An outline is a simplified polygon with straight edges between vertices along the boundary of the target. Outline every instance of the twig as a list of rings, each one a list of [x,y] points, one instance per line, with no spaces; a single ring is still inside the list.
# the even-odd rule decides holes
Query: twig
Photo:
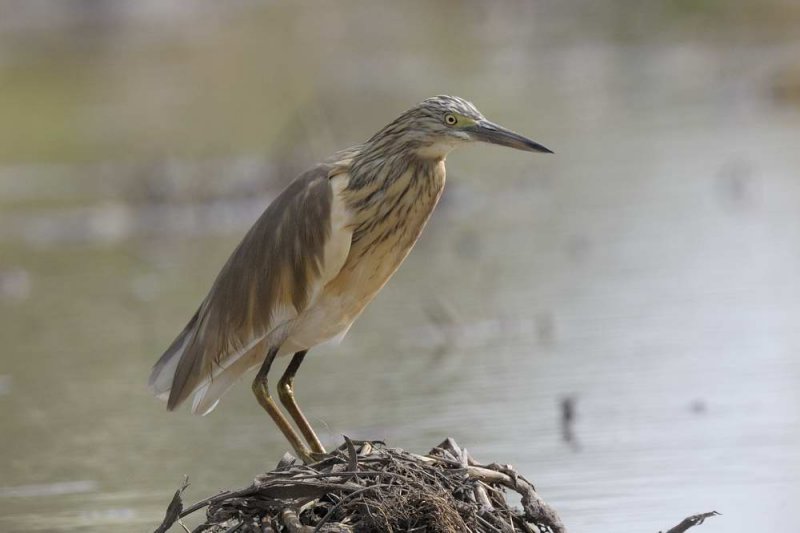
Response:
[[[690,528],[703,523],[708,517],[715,516],[722,514],[715,511],[693,515],[686,518],[677,525],[667,531],[666,533],[682,533]]]
[[[184,491],[189,485],[188,480],[188,476],[185,476],[182,486],[176,491],[166,511],[165,516],[161,524],[153,533],[164,533],[181,517],[181,513],[183,509],[183,505],[181,496]]]
[[[347,500],[355,498],[363,493],[382,488],[385,485],[375,485],[362,488],[362,489],[349,494],[330,509],[326,515],[319,521],[313,530],[313,533],[316,533],[320,531],[322,526],[328,521],[336,510],[344,504]]]
[[[313,528],[303,525],[295,511],[289,508],[284,508],[281,514],[281,518],[289,533],[308,533],[313,531]]]

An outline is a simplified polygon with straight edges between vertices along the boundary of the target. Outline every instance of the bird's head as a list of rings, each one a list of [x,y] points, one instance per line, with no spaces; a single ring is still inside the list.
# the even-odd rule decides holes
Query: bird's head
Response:
[[[376,135],[371,141],[391,142],[392,138],[415,146],[417,154],[423,157],[440,159],[446,156],[449,151],[462,144],[477,141],[500,145],[526,151],[549,153],[553,152],[540,144],[487,120],[473,104],[458,97],[442,95],[426,99],[406,112]]]

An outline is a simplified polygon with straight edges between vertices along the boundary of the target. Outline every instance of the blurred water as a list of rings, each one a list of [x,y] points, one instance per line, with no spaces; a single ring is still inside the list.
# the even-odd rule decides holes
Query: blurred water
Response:
[[[668,29],[648,35],[647,19],[607,31],[573,11],[549,3],[459,10],[447,2],[427,11],[420,2],[390,12],[350,2],[341,11],[301,4],[260,7],[243,2],[228,14],[203,3],[195,10],[107,12],[112,31],[62,51],[91,82],[96,94],[79,87],[55,110],[79,131],[78,138],[0,149],[0,339],[0,530],[152,531],[185,473],[190,476],[189,501],[242,484],[276,463],[286,446],[242,383],[205,419],[166,411],[144,388],[150,366],[187,320],[230,251],[264,205],[299,160],[311,162],[332,150],[367,137],[406,107],[431,94],[449,92],[470,98],[491,118],[552,147],[557,155],[538,157],[491,147],[469,148],[450,155],[446,195],[415,251],[340,346],[315,349],[298,376],[298,397],[326,442],[335,446],[343,433],[423,452],[450,435],[480,460],[513,463],[560,512],[571,530],[664,531],[689,514],[716,509],[724,514],[702,525],[703,531],[795,531],[800,524],[791,507],[800,494],[800,412],[798,404],[800,329],[800,179],[800,107],[769,98],[771,74],[799,58],[799,37],[735,24],[730,12],[705,14],[731,23],[730,32],[661,14]],[[8,21],[4,29],[15,36],[0,68],[5,81],[52,76],[52,60],[18,51],[23,40]],[[564,397],[575,401],[574,442],[563,441],[559,408]],[[273,151],[278,135],[304,146],[290,155]],[[166,158],[177,163],[131,166],[130,160]],[[296,37],[289,59],[275,44]],[[273,149],[271,164],[259,158],[267,142]],[[99,39],[103,57],[84,57]],[[306,88],[283,102],[293,86]],[[0,96],[0,116],[11,105]]]

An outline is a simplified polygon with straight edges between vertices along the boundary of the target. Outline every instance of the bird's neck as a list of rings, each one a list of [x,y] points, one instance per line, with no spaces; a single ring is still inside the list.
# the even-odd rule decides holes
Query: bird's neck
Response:
[[[383,222],[393,220],[398,229],[406,228],[415,240],[439,199],[445,183],[445,172],[444,159],[424,158],[408,152],[386,158],[378,158],[366,152],[354,157],[350,170],[350,180],[344,194],[354,218],[354,242],[366,235],[375,232]]]
[[[386,155],[386,147],[369,143],[364,145],[361,151],[353,157],[350,169],[350,181],[349,189],[371,188],[375,186],[379,189],[387,188],[404,176],[410,174],[420,179],[435,177],[436,172],[441,172],[444,176],[444,156],[427,157],[427,154],[420,155],[417,150],[418,146],[401,148],[403,149],[390,151],[391,155]]]

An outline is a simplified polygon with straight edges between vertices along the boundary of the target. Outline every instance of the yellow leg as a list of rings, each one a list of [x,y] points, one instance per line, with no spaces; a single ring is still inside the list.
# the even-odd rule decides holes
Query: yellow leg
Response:
[[[309,450],[297,434],[272,398],[269,391],[268,384],[268,375],[272,362],[277,354],[278,348],[271,348],[268,353],[266,358],[252,384],[252,389],[257,399],[262,407],[270,416],[289,442],[301,460],[309,464],[312,460]]]
[[[300,409],[294,397],[293,384],[295,375],[307,352],[308,351],[302,351],[294,354],[293,358],[279,382],[278,391],[281,402],[285,407],[305,438],[314,453],[324,454],[325,450],[308,421]]]

